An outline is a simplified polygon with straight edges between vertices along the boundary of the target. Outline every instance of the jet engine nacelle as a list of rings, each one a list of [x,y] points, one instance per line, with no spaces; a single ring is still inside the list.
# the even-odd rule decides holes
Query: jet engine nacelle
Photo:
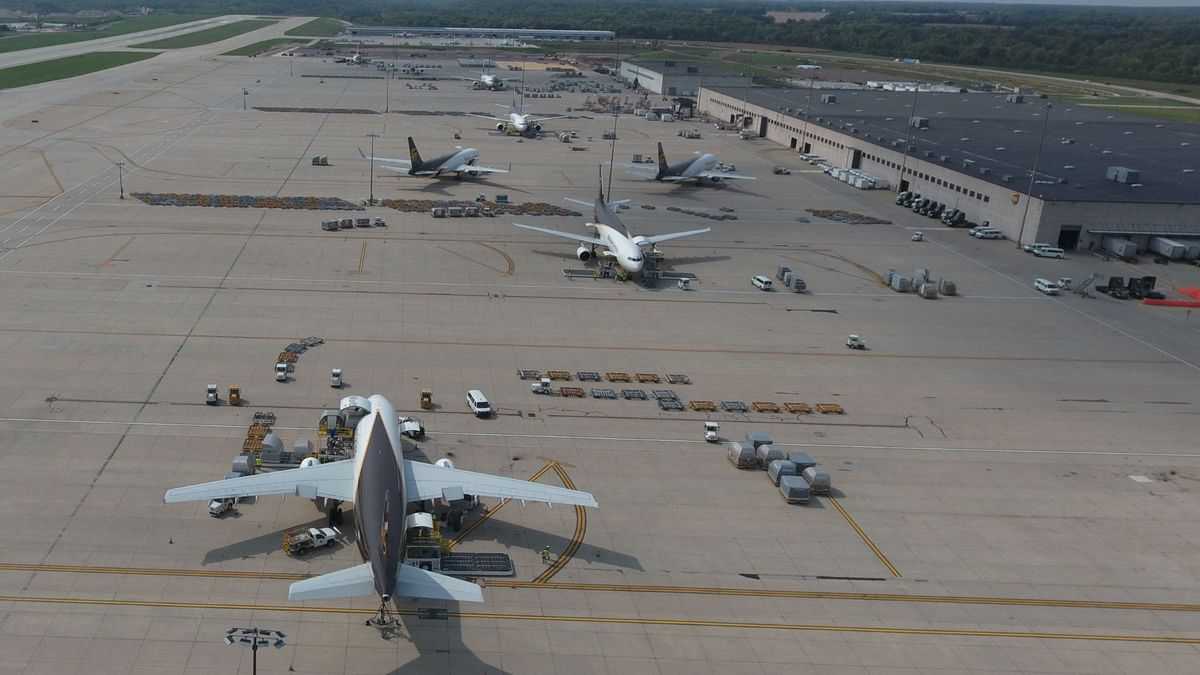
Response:
[[[506,123],[500,122],[502,123],[497,123],[496,126],[497,131],[504,131],[506,128]]]
[[[711,183],[716,184],[721,182],[722,181],[721,177],[717,176],[711,176],[707,178]]]
[[[308,457],[300,462],[300,468],[310,468],[315,467],[320,465],[319,459],[315,457]]]
[[[435,465],[444,468],[450,469],[454,469],[455,467],[454,463],[448,458],[441,458],[435,462]]]
[[[586,262],[592,258],[592,252],[590,248],[586,246],[582,245],[577,248],[576,252],[577,258],[581,261]]]
[[[542,130],[542,125],[540,124],[536,124],[532,125],[533,132],[534,131],[540,133]]]

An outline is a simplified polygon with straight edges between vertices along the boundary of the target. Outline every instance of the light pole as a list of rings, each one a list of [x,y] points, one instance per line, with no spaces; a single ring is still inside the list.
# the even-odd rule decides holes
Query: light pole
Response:
[[[388,113],[390,109],[390,81],[392,77],[392,71],[390,67],[385,70],[385,113]]]
[[[123,200],[124,198],[123,181],[123,168],[126,162],[116,162],[119,172],[119,181],[120,199]]]
[[[374,147],[375,139],[380,135],[373,132],[366,135],[370,138],[370,149],[369,192],[369,205],[374,205],[373,188]]]
[[[914,127],[914,120],[917,110],[917,96],[919,92],[919,82],[914,82],[913,94],[913,98],[911,106],[911,112],[907,120],[907,127],[899,178],[897,182],[897,193],[904,191],[901,185],[906,182],[905,175],[907,158],[911,144],[912,131]]]
[[[1049,114],[1052,107],[1052,103],[1046,103],[1043,109],[1043,122],[1037,150],[1035,154],[1034,162],[1027,188],[1024,207],[1018,235],[1016,242],[1017,249],[1021,249],[1023,234],[1026,225],[1026,221],[1031,201],[1031,194],[1040,165],[1040,160],[1048,127]]]
[[[252,675],[257,675],[257,652],[260,647],[272,646],[277,649],[281,649],[286,643],[286,636],[283,632],[255,627],[241,628],[235,627],[227,630],[223,641],[230,646],[249,647],[252,652]]]
[[[244,88],[242,93],[243,97],[243,111],[247,111],[247,105],[248,89]]]

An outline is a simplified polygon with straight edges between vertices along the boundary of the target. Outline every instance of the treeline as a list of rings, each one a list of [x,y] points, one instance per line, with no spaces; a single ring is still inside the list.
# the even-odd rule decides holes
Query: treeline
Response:
[[[226,12],[332,16],[360,23],[383,25],[447,25],[614,30],[621,38],[767,43],[962,64],[1128,78],[1200,83],[1200,8],[1141,8],[920,3],[804,3],[680,0],[612,0],[600,3],[569,0],[345,0],[335,4],[322,0],[137,0],[165,11],[200,13]],[[37,0],[24,8],[44,12],[113,7],[111,0]],[[822,21],[775,23],[765,15],[768,10],[828,11]]]

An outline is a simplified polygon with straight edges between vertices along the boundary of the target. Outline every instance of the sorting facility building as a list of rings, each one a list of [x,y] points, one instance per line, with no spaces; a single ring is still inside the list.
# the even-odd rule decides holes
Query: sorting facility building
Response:
[[[669,61],[622,60],[618,74],[625,81],[653,93],[668,96],[695,96],[701,86],[723,87],[734,88],[751,86],[753,80],[747,76],[738,75],[718,70],[709,65],[697,62]]]
[[[1146,250],[1152,237],[1170,237],[1196,242],[1200,235],[1200,125],[1131,116],[1099,108],[1014,94],[895,92],[722,87],[704,85],[698,95],[698,111],[739,125],[799,153],[818,155],[836,167],[857,169],[881,178],[899,190],[909,190],[963,211],[971,222],[989,222],[1011,239],[1024,243],[1043,242],[1069,249],[1101,249],[1109,239],[1125,238]]]

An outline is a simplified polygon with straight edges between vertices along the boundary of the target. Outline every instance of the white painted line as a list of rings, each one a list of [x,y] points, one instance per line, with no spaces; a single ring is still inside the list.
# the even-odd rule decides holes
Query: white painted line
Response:
[[[1045,449],[912,446],[873,444],[805,443],[775,443],[782,447],[827,448],[869,450],[951,453],[1022,454],[1046,455],[1057,454],[1071,455],[1200,458],[1200,453],[1171,449],[1150,449],[1143,451],[1117,451],[1076,449],[1054,450]],[[577,435],[557,434],[533,434],[486,432],[442,431],[433,435],[487,438],[505,438],[551,440],[579,440],[642,444],[663,443],[701,445],[709,446],[715,445],[699,439]],[[139,426],[144,427],[179,428],[243,429],[246,424],[208,424],[177,422],[140,422],[116,420],[51,419],[47,418],[0,418],[0,423],[23,423]],[[294,431],[314,431],[311,426],[296,427],[275,425],[275,429]],[[33,428],[22,431],[39,431]]]
[[[1136,482],[1141,483],[1152,483],[1153,481],[1152,479],[1146,476],[1142,475],[1130,475],[1129,478]]]

